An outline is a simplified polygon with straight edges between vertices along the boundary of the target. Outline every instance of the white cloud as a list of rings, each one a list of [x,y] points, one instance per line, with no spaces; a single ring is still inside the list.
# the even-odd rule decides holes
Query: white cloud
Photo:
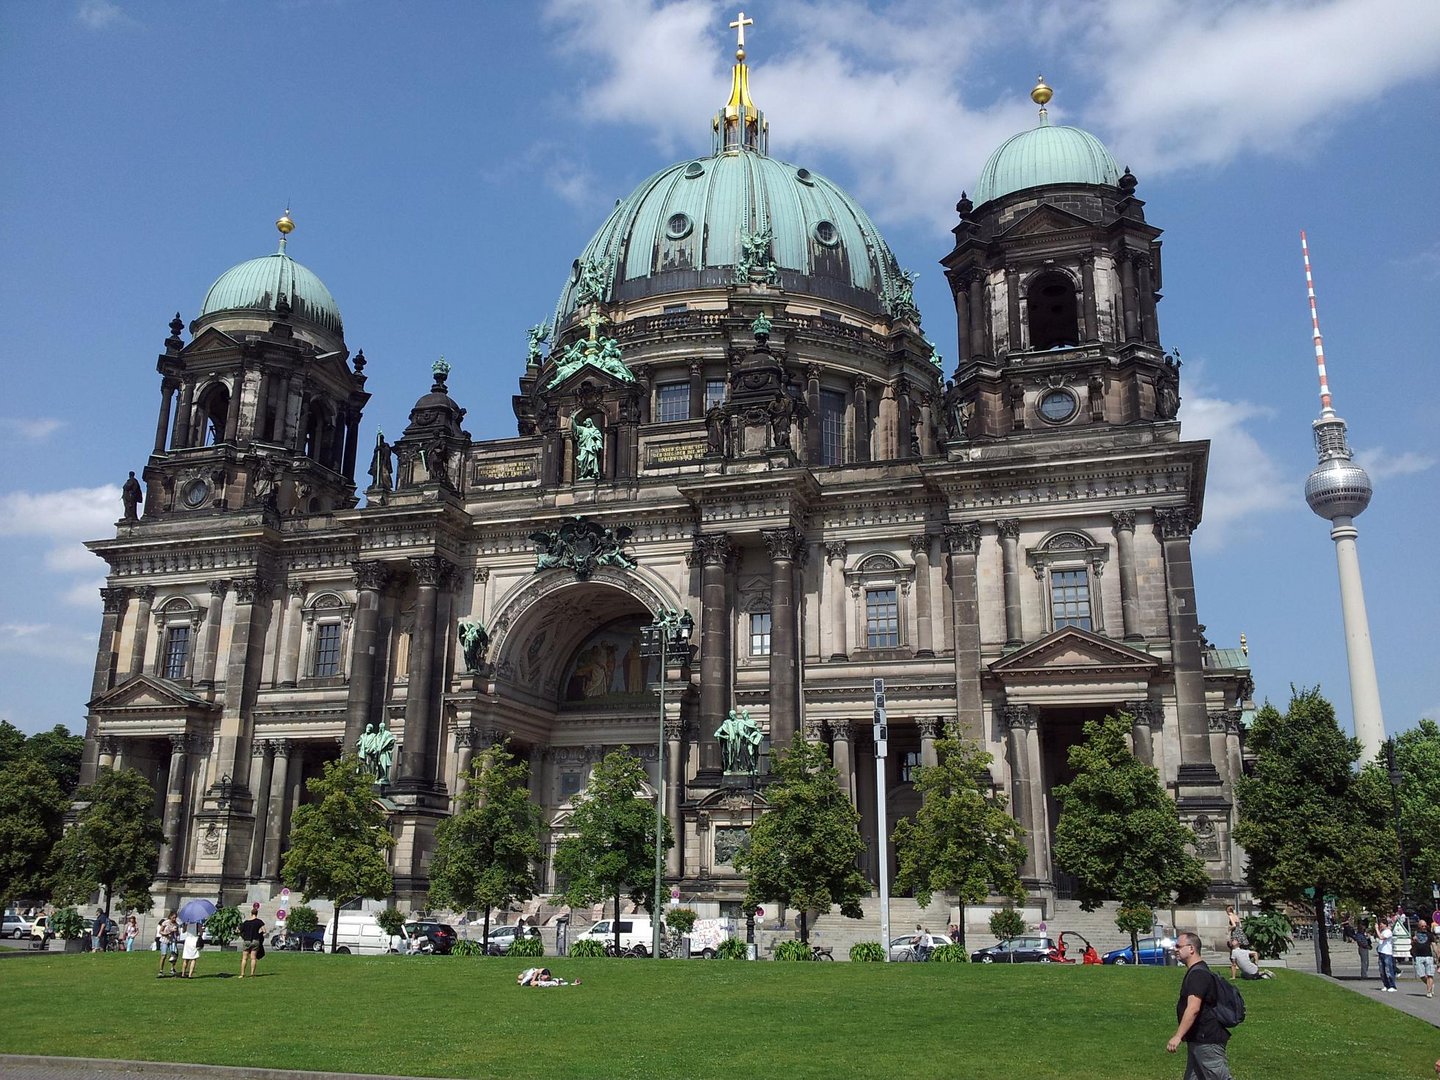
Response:
[[[105,535],[121,515],[121,492],[119,486],[109,484],[91,488],[73,488],[50,492],[13,492],[0,494],[0,535],[28,535],[75,542]]]
[[[1214,553],[1237,536],[1259,531],[1256,516],[1304,506],[1295,480],[1286,477],[1277,463],[1249,430],[1253,423],[1262,422],[1274,415],[1273,410],[1242,401],[1229,401],[1192,392],[1184,398],[1180,416],[1185,439],[1210,439],[1210,451],[1202,526],[1195,534],[1195,548]]]
[[[1383,447],[1377,447],[1354,450],[1354,459],[1364,467],[1371,480],[1376,483],[1391,478],[1423,472],[1436,465],[1436,457],[1409,450],[1393,454]]]
[[[83,608],[98,609],[100,605],[100,597],[99,590],[107,584],[102,576],[88,580],[78,582],[61,594],[61,600],[68,605]],[[93,563],[95,557],[90,556]]]
[[[113,27],[127,25],[134,21],[119,5],[108,0],[81,0],[76,15],[76,21],[87,30],[100,31]]]
[[[71,628],[52,624],[4,623],[0,625],[0,652],[68,663],[93,664],[95,656],[94,638],[92,634],[78,632]]]
[[[52,418],[0,418],[0,434],[30,441],[41,441],[65,425],[63,420]]]

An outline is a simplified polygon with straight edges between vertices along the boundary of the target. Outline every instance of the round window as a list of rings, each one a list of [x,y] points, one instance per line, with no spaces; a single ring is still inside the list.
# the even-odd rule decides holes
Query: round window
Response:
[[[198,508],[204,504],[209,494],[209,487],[205,480],[197,479],[192,482],[185,488],[182,496],[184,504],[190,508]]]
[[[682,239],[690,234],[693,228],[693,224],[690,218],[685,213],[675,213],[670,216],[666,225],[666,234],[669,239],[676,240]]]
[[[695,179],[701,177],[705,171],[703,165],[697,161],[692,161],[686,167],[683,174],[686,179]]]
[[[811,232],[816,240],[827,246],[836,246],[839,240],[838,231],[834,224],[825,219],[815,224]]]
[[[1042,419],[1052,423],[1062,423],[1072,418],[1078,410],[1078,399],[1069,390],[1055,389],[1046,392],[1039,400],[1038,409]]]
[[[800,168],[796,170],[795,176],[798,181],[808,186],[813,186],[814,183],[812,175],[806,168]]]

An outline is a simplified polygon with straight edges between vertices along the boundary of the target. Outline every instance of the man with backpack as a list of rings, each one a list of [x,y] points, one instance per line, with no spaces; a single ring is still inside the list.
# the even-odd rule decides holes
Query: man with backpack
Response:
[[[1192,932],[1178,934],[1177,955],[1186,968],[1176,1007],[1177,1029],[1167,1044],[1167,1052],[1175,1053],[1182,1042],[1188,1047],[1185,1080],[1234,1080],[1228,1066],[1226,1049],[1231,1028],[1243,1020],[1244,1004],[1231,981],[1216,977],[1201,956],[1200,938]]]

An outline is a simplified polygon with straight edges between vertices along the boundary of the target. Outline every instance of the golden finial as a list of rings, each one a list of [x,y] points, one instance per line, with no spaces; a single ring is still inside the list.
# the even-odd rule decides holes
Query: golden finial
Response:
[[[1053,90],[1044,81],[1043,74],[1037,77],[1037,84],[1032,90],[1030,96],[1035,103],[1043,108],[1053,98]]]
[[[281,217],[276,220],[275,225],[278,231],[285,237],[294,230],[295,225],[289,214],[289,208],[288,205]]]
[[[1248,657],[1248,643],[1246,634],[1242,632],[1239,636],[1240,643],[1242,654]]]

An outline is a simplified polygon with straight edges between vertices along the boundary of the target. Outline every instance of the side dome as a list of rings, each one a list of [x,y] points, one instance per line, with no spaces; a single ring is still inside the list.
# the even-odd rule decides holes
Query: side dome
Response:
[[[201,306],[198,319],[228,312],[262,312],[274,315],[279,297],[284,296],[294,318],[308,322],[337,336],[343,336],[343,322],[333,296],[317,275],[280,250],[270,255],[246,261],[227,270],[210,287]]]
[[[584,277],[606,302],[619,303],[664,294],[732,285],[749,239],[767,234],[779,285],[788,292],[831,300],[876,315],[889,315],[893,298],[907,282],[891,250],[863,209],[839,186],[817,173],[747,149],[676,163],[653,175],[616,206],[574,263],[556,309],[555,327],[563,327],[575,314]]]
[[[1040,126],[1010,137],[991,154],[980,174],[972,200],[977,207],[1020,190],[1054,184],[1116,186],[1121,172],[1105,146],[1093,135],[1079,128],[1067,126],[1049,126],[1043,119]]]

